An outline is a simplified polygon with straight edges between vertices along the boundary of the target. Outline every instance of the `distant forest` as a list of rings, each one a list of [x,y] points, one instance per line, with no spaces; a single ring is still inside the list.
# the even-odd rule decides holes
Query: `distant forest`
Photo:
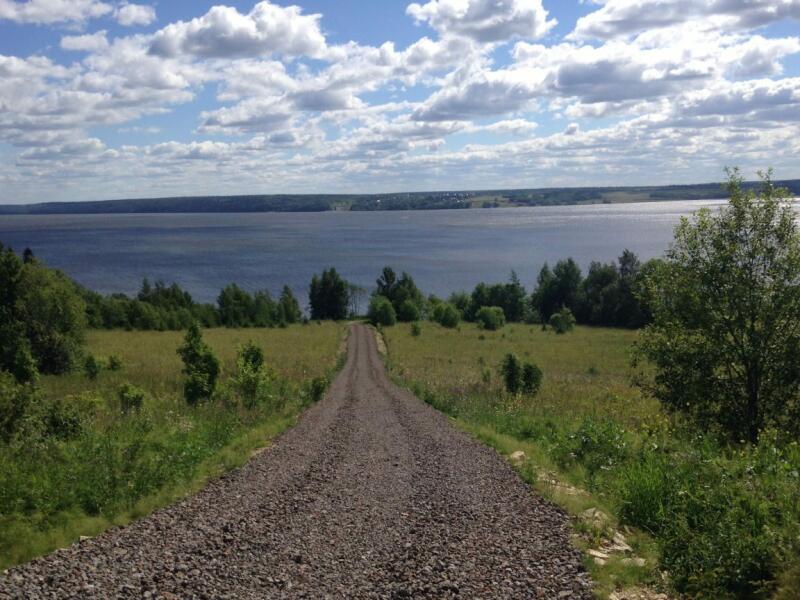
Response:
[[[727,193],[719,183],[640,187],[604,187],[455,191],[373,194],[246,195],[220,196],[193,196],[170,198],[133,199],[75,202],[55,202],[21,205],[0,205],[0,214],[102,214],[125,213],[228,213],[251,212],[304,212],[454,209],[623,203],[671,200],[722,199],[727,197]],[[800,196],[800,179],[774,182],[780,187],[785,187],[795,196]],[[759,184],[749,181],[742,186],[747,189],[753,189]]]

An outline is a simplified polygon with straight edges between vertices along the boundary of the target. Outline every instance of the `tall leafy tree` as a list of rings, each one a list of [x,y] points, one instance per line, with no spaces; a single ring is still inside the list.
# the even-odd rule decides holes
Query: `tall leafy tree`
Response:
[[[331,268],[318,275],[313,275],[309,292],[310,311],[312,319],[324,319],[341,320],[347,318],[349,301],[348,294],[348,284],[338,273],[335,268]]]
[[[283,286],[279,301],[280,313],[283,321],[290,324],[300,322],[302,318],[302,313],[298,301],[290,288],[286,285]]]
[[[702,209],[691,220],[682,218],[664,262],[648,274],[646,283],[647,303],[653,312],[654,322],[645,329],[638,349],[639,357],[649,360],[654,367],[652,377],[642,379],[642,385],[668,408],[684,413],[704,427],[718,429],[735,439],[756,442],[764,427],[777,426],[799,433],[800,429],[800,240],[794,209],[787,201],[787,192],[774,188],[770,173],[763,174],[760,194],[743,190],[739,170],[731,170],[727,184],[731,201],[717,213]]]

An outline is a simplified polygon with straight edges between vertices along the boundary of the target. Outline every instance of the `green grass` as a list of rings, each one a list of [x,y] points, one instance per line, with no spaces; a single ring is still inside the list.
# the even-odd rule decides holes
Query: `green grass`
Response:
[[[785,591],[797,577],[797,556],[800,552],[800,446],[796,443],[782,444],[768,434],[757,447],[728,447],[665,415],[656,402],[643,396],[631,383],[630,350],[637,334],[630,331],[581,327],[563,336],[536,327],[511,324],[496,332],[483,331],[468,323],[453,331],[425,322],[420,336],[412,336],[408,325],[385,328],[389,364],[395,376],[433,406],[456,418],[457,424],[504,454],[523,449],[528,459],[518,469],[539,491],[568,510],[575,518],[579,546],[596,548],[603,534],[577,518],[587,507],[597,507],[611,515],[611,528],[631,527],[628,540],[647,566],[624,565],[617,558],[600,567],[587,558],[600,598],[627,586],[662,585],[661,569],[669,570],[671,587],[694,598],[769,598],[782,584]],[[535,398],[505,394],[497,368],[507,352],[515,352],[522,360],[535,362],[544,372],[542,388]]]
[[[96,331],[88,335],[88,351],[102,359],[115,354],[123,361],[121,371],[103,371],[94,381],[77,372],[62,376],[42,378],[39,399],[29,419],[38,423],[45,416],[57,415],[56,423],[72,422],[67,435],[43,435],[38,427],[6,444],[0,443],[0,568],[16,564],[75,541],[80,535],[94,535],[110,526],[125,523],[200,488],[206,480],[243,463],[252,453],[290,425],[315,396],[316,382],[330,378],[341,357],[344,324],[296,325],[283,329],[205,330],[204,337],[221,359],[224,370],[216,399],[193,408],[182,399],[181,363],[175,352],[182,339],[181,333]],[[249,339],[262,347],[271,373],[265,380],[262,399],[254,408],[245,408],[231,383],[237,348]],[[147,392],[142,410],[125,414],[119,409],[118,388],[128,381]]]

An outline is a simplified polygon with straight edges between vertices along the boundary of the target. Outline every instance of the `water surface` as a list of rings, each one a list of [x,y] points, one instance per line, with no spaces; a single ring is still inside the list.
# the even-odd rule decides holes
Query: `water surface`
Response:
[[[0,216],[0,241],[20,251],[31,246],[36,256],[96,291],[136,293],[143,277],[177,282],[201,301],[213,301],[222,287],[233,280],[251,291],[265,288],[275,293],[287,282],[304,301],[312,274],[333,265],[348,279],[370,289],[384,264],[410,272],[424,292],[445,295],[452,291],[472,288],[478,281],[504,281],[513,268],[530,289],[542,264],[572,256],[585,271],[591,261],[612,261],[627,247],[644,259],[662,255],[671,240],[673,228],[680,218],[704,206],[715,207],[724,201],[673,201],[628,204],[432,211],[218,214],[49,215]]]

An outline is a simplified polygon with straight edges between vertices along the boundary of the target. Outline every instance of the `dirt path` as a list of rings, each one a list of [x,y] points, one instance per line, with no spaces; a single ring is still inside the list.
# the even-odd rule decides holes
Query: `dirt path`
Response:
[[[242,468],[215,481],[198,494],[124,528],[118,528],[12,570],[0,578],[0,598],[478,598],[589,598],[588,578],[569,543],[567,517],[533,494],[499,456],[452,427],[444,416],[389,382],[369,328],[354,324],[348,343],[348,360],[326,398],[313,407],[267,451],[256,456]]]

